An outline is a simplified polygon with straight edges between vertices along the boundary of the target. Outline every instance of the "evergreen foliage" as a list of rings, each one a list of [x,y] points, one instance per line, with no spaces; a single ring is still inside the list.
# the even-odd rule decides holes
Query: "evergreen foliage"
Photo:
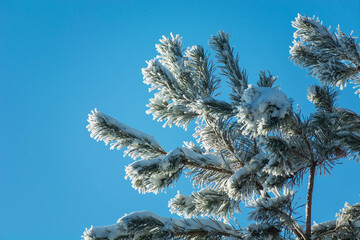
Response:
[[[190,178],[197,191],[188,196],[178,193],[169,203],[170,211],[184,218],[178,219],[164,218],[150,212],[135,212],[120,218],[116,224],[104,227],[92,227],[84,232],[83,239],[88,240],[149,239],[228,239],[292,239],[311,240],[346,239],[353,240],[360,239],[360,203],[351,205],[347,203],[334,220],[322,223],[312,223],[312,195],[315,176],[325,172],[331,174],[332,169],[342,158],[360,159],[360,117],[356,112],[336,106],[339,93],[334,87],[344,87],[349,81],[355,84],[360,82],[360,69],[359,46],[351,35],[347,36],[338,28],[334,34],[317,19],[299,15],[292,24],[296,28],[294,44],[290,49],[291,59],[294,63],[306,69],[324,85],[309,86],[307,96],[315,107],[315,112],[306,118],[293,108],[292,101],[275,84],[277,77],[268,72],[260,72],[257,85],[249,85],[246,71],[239,66],[239,56],[229,44],[229,35],[221,31],[209,41],[211,49],[215,50],[216,66],[200,45],[184,49],[180,36],[163,37],[156,46],[159,56],[147,62],[148,66],[142,70],[144,81],[155,93],[148,106],[148,113],[166,126],[174,125],[187,129],[193,119],[198,124],[193,135],[197,142],[184,142],[184,146],[168,152],[151,136],[118,122],[109,116],[96,110],[89,115],[87,127],[94,139],[111,145],[111,149],[127,148],[125,154],[136,160],[126,168],[126,176],[132,183],[133,188],[142,193],[156,193],[166,190],[183,174]],[[294,202],[295,189],[305,182],[304,176],[308,174],[308,191],[303,203],[306,207],[304,214],[299,213]],[[252,210],[247,218],[255,222],[246,227],[234,226],[234,213],[240,213],[240,202],[246,203]],[[217,73],[226,78],[231,91],[228,102],[217,99],[217,90],[221,78]],[[298,221],[303,215],[305,219],[305,227]]]

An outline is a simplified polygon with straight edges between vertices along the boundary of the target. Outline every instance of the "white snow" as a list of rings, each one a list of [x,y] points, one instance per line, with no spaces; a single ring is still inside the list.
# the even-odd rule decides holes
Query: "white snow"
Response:
[[[261,197],[257,199],[255,199],[248,203],[249,206],[256,209],[257,210],[268,209],[272,207],[277,208],[281,208],[288,205],[288,204],[292,202],[293,197],[295,193],[295,191],[293,191],[285,187],[281,195],[278,190],[276,188],[272,189],[273,194],[274,193],[275,197],[270,197],[266,196],[267,192],[263,190],[261,192]]]
[[[176,159],[178,155],[174,155],[171,151],[167,156],[161,156],[153,159],[139,160],[129,165],[125,169],[126,175],[125,179],[130,178],[133,188],[138,190],[141,193],[152,192],[156,194],[161,190],[163,190],[163,181],[167,181],[172,174],[177,171],[181,165],[173,162],[182,159]],[[151,167],[152,168],[147,171],[145,169]],[[138,185],[140,181],[142,184]]]
[[[228,181],[228,185],[234,184],[235,183],[239,181],[244,181],[244,177],[249,175],[250,173],[251,175],[251,169],[246,166],[245,166],[241,168],[237,171],[230,177]]]
[[[185,157],[192,162],[194,162],[202,166],[206,165],[219,166],[223,166],[221,165],[225,162],[223,160],[216,156],[212,154],[203,154],[197,153],[187,148],[181,148],[180,150],[184,153]]]
[[[237,171],[228,179],[226,187],[227,187],[227,192],[229,196],[237,201],[241,199],[243,200],[254,192],[254,189],[250,189],[249,187],[253,181],[250,176],[252,173],[251,169],[246,166],[244,166]]]
[[[114,224],[116,225],[112,225],[101,227],[93,227],[93,225],[90,229],[86,229],[82,236],[84,239],[85,240],[92,240],[96,238],[99,239],[115,239],[121,236],[121,230],[120,230],[118,225]]]
[[[238,112],[237,116],[240,122],[245,123],[244,130],[244,134],[262,134],[266,132],[265,129],[267,123],[272,119],[283,119],[289,112],[290,104],[285,94],[279,90],[275,88],[269,87],[255,87],[249,84],[249,87],[245,90],[242,98],[243,102],[238,108]]]
[[[307,92],[307,94],[308,92],[307,97],[310,102],[313,102],[314,101],[317,94],[316,87],[318,86],[314,85],[312,85],[308,87]]]
[[[149,192],[157,193],[161,190],[164,190],[164,181],[170,180],[171,176],[180,170],[185,162],[190,162],[200,166],[222,166],[223,160],[211,154],[203,154],[197,153],[187,148],[176,148],[165,156],[161,156],[151,159],[145,159],[136,161],[129,165],[125,168],[126,174],[126,178],[130,178],[132,183],[132,187],[144,193]],[[143,183],[140,187],[138,184],[140,180]],[[147,171],[142,171],[147,168],[150,169]],[[149,168],[151,165],[151,169]]]
[[[331,229],[336,227],[336,222],[337,221],[333,220],[331,221],[330,221],[319,223],[314,222],[314,224],[311,228],[312,232],[314,232],[322,230],[325,228],[325,229],[329,229],[329,228]]]
[[[210,232],[226,232],[230,235],[236,235],[235,231],[228,225],[221,222],[210,219],[182,219],[184,220],[161,217],[151,212],[147,211],[142,211],[138,212],[134,212],[119,219],[116,224],[108,226],[102,227],[92,227],[84,232],[83,236],[84,240],[103,239],[115,239],[121,236],[126,236],[136,233],[130,231],[129,227],[129,223],[135,220],[140,221],[142,220],[147,221],[158,221],[162,226],[163,224],[161,231],[167,232],[168,231],[179,231],[182,233],[188,233],[193,231],[204,230]],[[140,228],[135,230],[140,234],[141,234],[142,229]]]
[[[88,120],[89,124],[87,127],[88,129],[91,133],[91,137],[98,141],[101,140],[105,142],[107,144],[110,142],[114,141],[114,139],[110,138],[106,135],[99,134],[97,130],[98,130],[98,124],[104,122],[111,126],[115,126],[118,130],[128,134],[139,140],[137,141],[146,140],[151,145],[152,145],[158,148],[161,148],[160,144],[156,141],[154,137],[150,135],[137,130],[117,121],[117,120],[101,112],[97,111],[97,109],[94,110],[90,112],[92,113],[88,115]]]
[[[302,16],[299,13],[297,17],[296,16],[296,21],[299,22],[299,21],[306,22],[310,23],[313,27],[313,30],[317,31],[315,32],[311,32],[310,35],[320,34],[320,35],[329,37],[335,42],[337,41],[336,36],[329,31],[330,30],[330,26],[328,29],[324,26],[323,26],[321,21],[317,18],[315,20],[315,17],[311,18],[310,17]],[[307,39],[308,37],[308,36],[303,34],[303,32],[301,32],[299,33],[297,30],[294,34],[294,38],[303,38]]]

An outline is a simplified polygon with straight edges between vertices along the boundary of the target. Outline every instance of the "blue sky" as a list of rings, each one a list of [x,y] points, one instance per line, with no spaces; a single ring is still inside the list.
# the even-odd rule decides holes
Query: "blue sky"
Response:
[[[9,240],[30,239],[80,239],[85,227],[114,224],[120,216],[138,210],[150,210],[164,216],[170,216],[166,203],[176,194],[178,188],[184,193],[191,193],[191,182],[182,178],[175,188],[167,190],[167,194],[154,194],[141,195],[131,188],[131,182],[125,179],[124,167],[133,161],[122,157],[122,151],[111,151],[102,143],[97,143],[89,137],[86,127],[87,114],[95,107],[124,123],[154,136],[168,151],[182,145],[182,141],[191,140],[192,128],[186,132],[178,128],[162,128],[162,124],[152,120],[152,116],[145,114],[147,102],[153,96],[142,82],[141,68],[146,66],[145,61],[156,56],[154,45],[162,35],[179,34],[183,37],[184,46],[199,45],[207,46],[208,38],[219,30],[224,30],[232,35],[231,42],[240,54],[240,65],[248,70],[250,82],[256,83],[259,71],[268,69],[279,78],[278,82],[284,92],[299,104],[305,114],[311,113],[313,108],[306,98],[306,87],[317,82],[311,77],[306,75],[306,71],[293,65],[288,58],[294,30],[290,23],[298,13],[310,16],[316,15],[327,25],[336,27],[338,23],[347,34],[353,29],[355,37],[360,35],[360,1],[27,1],[10,1],[2,0],[0,4],[0,104],[1,111],[0,137],[0,238]],[[322,221],[333,219],[336,213],[347,200],[351,203],[360,202],[360,177],[358,164],[346,160],[334,170],[332,176],[318,176],[315,181],[314,210],[314,221]],[[349,87],[342,92],[340,105],[360,112],[360,100]],[[240,223],[246,226],[246,214],[238,216]]]

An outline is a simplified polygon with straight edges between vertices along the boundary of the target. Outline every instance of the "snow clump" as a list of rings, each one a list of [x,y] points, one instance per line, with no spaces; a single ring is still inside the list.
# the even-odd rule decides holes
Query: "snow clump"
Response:
[[[275,88],[269,87],[255,87],[251,85],[244,91],[242,98],[243,102],[239,105],[238,110],[237,118],[239,119],[238,121],[244,124],[243,128],[244,128],[243,134],[255,136],[269,133],[269,126],[280,120],[285,118],[289,114],[291,105],[285,94],[279,90]]]

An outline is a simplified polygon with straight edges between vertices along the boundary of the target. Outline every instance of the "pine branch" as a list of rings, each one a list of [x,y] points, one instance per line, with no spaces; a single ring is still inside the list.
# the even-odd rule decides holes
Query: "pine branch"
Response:
[[[90,136],[98,141],[104,141],[107,146],[110,142],[110,149],[120,149],[126,147],[128,148],[124,153],[135,159],[139,157],[143,159],[148,159],[153,158],[166,153],[164,149],[160,145],[152,136],[139,131],[119,122],[113,118],[101,112],[98,112],[96,109],[88,115],[88,120],[89,124],[87,126],[88,130],[91,132]]]
[[[229,177],[234,173],[224,164],[223,160],[211,154],[204,154],[198,153],[186,148],[176,148],[176,149],[168,153],[164,156],[160,156],[156,158],[136,161],[126,167],[126,177],[131,180],[133,188],[143,193],[154,192],[152,193],[157,193],[166,189],[174,183],[180,176],[184,169],[200,169],[203,171],[209,171]]]
[[[253,160],[242,167],[231,176],[228,181],[227,187],[229,196],[230,196],[237,201],[244,201],[249,199],[255,195],[255,194],[259,193],[264,189],[262,184],[260,180],[261,178],[259,173],[263,167],[266,160],[260,156],[255,156]]]
[[[290,220],[291,230],[294,235],[297,236],[298,239],[308,240],[308,239],[305,234],[302,228],[301,227],[294,218],[294,217],[286,213],[284,213],[287,219],[288,218]]]
[[[301,177],[304,169],[306,169],[309,165],[309,161],[310,157],[306,153],[302,152],[303,153],[298,152],[298,149],[306,149],[303,139],[298,136],[290,136],[278,134],[278,136],[270,136],[266,137],[262,140],[264,147],[268,152],[269,161],[264,168],[263,171],[269,174],[277,176],[281,176],[287,178],[293,178],[298,175]]]
[[[356,84],[360,84],[360,65],[359,48],[351,34],[347,37],[338,26],[337,34],[331,33],[330,28],[326,28],[318,19],[308,17],[299,15],[292,24],[297,29],[293,37],[300,40],[294,40],[290,51],[291,59],[295,64],[308,69],[310,74],[318,78],[321,82],[342,88],[350,81]]]
[[[187,59],[184,64],[192,70],[189,70],[191,78],[194,79],[195,86],[186,86],[189,87],[198,87],[199,89],[198,91],[202,93],[202,96],[206,97],[210,97],[214,94],[220,83],[220,79],[216,78],[214,75],[215,68],[214,64],[210,61],[208,56],[205,52],[204,48],[200,46],[193,46],[186,51],[185,55]]]
[[[260,224],[266,226],[270,226],[279,230],[280,232],[283,227],[289,227],[292,232],[300,239],[306,240],[307,239],[301,228],[291,214],[292,210],[291,204],[294,196],[294,192],[287,189],[285,189],[283,195],[276,191],[273,191],[276,197],[272,198],[263,192],[259,198],[250,202],[249,206],[255,209],[249,213],[249,219],[256,220]]]
[[[243,92],[247,87],[247,80],[248,78],[245,70],[241,70],[238,64],[239,60],[239,55],[234,56],[234,48],[231,48],[229,42],[229,35],[222,31],[219,31],[217,35],[211,37],[210,41],[210,45],[217,53],[216,57],[219,63],[223,64],[223,66],[220,66],[222,74],[230,80],[229,84],[230,84],[233,93],[232,93],[231,97],[235,102],[239,102],[241,100],[241,96]]]
[[[341,223],[337,221],[331,221],[320,223],[315,223],[312,227],[312,232],[313,240],[326,240],[330,238],[331,239],[346,239],[355,240],[359,239],[360,235],[360,223],[359,219],[354,221],[348,221]]]
[[[339,145],[343,146],[349,151],[349,155],[352,156],[351,159],[356,159],[358,163],[360,160],[360,130],[359,132],[360,126],[360,116],[356,113],[350,110],[341,108],[337,108],[336,111],[339,116],[338,121],[341,127],[336,134],[336,139],[339,141]]]
[[[186,218],[201,216],[212,216],[221,219],[227,220],[232,218],[234,212],[240,213],[239,203],[230,198],[226,192],[208,188],[204,188],[197,192],[194,192],[189,196],[184,195],[179,193],[169,202],[170,212],[175,213],[180,216],[184,216]]]
[[[273,76],[269,71],[260,71],[259,75],[259,79],[257,83],[258,86],[261,87],[273,87],[273,85],[277,79],[278,78],[277,76]]]
[[[147,112],[153,114],[154,118],[160,121],[166,120],[164,126],[168,125],[171,126],[174,124],[186,129],[191,121],[197,117],[199,120],[209,114],[218,115],[233,115],[233,106],[223,101],[214,99],[215,91],[218,87],[220,80],[214,76],[214,66],[209,60],[203,48],[199,46],[194,46],[190,48],[183,54],[182,45],[180,36],[177,35],[170,38],[164,36],[156,46],[156,50],[161,54],[155,59],[148,61],[148,67],[141,69],[144,76],[144,83],[150,85],[150,91],[155,90],[159,90],[150,101]]]
[[[184,163],[186,164],[184,165],[188,166],[198,168],[200,169],[213,171],[224,174],[231,175],[234,173],[230,170],[220,168],[216,167],[208,166],[201,165],[197,163],[193,163],[193,162],[188,161]]]
[[[183,238],[184,239],[201,239],[205,240],[223,236],[233,236],[239,239],[243,239],[241,232],[235,230],[230,226],[213,219],[176,219],[161,217],[151,212],[145,211],[141,212],[134,212],[119,219],[116,224],[104,227],[92,227],[84,232],[83,236],[84,240],[115,240],[126,239],[130,240],[151,239],[162,239],[166,240]]]
[[[218,154],[224,155],[225,157],[235,161],[242,167],[247,160],[252,154],[249,153],[249,149],[253,146],[252,145],[251,141],[245,137],[241,135],[241,132],[239,124],[231,119],[223,118],[205,117],[205,124],[197,127],[195,132],[193,136],[198,138],[197,141],[201,143],[204,148],[208,151],[213,151]]]
[[[334,89],[327,86],[324,86],[310,85],[307,90],[308,94],[307,93],[308,100],[312,102],[317,110],[331,113],[335,111],[336,107],[336,103],[339,95],[339,92]]]

